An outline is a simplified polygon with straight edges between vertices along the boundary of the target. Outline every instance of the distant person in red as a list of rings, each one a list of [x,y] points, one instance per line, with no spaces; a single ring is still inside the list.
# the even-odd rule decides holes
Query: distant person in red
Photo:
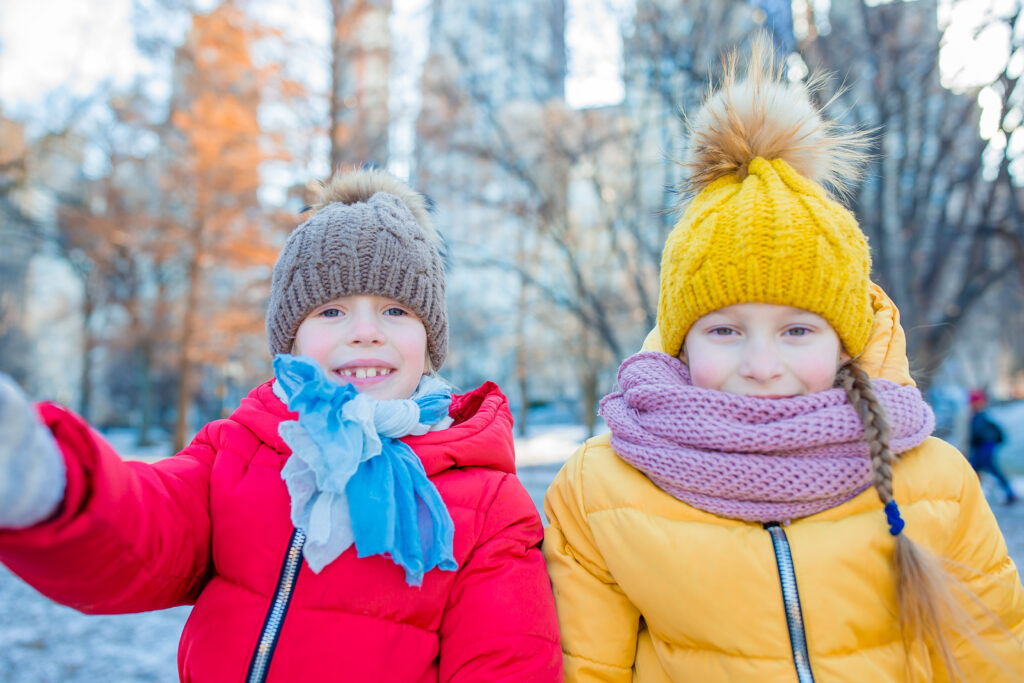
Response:
[[[991,473],[997,480],[1005,495],[1007,504],[1015,503],[1017,499],[1009,480],[1000,468],[996,459],[997,450],[1004,440],[1004,434],[998,425],[990,419],[986,411],[988,399],[984,390],[976,389],[971,391],[969,397],[972,414],[970,426],[970,463],[979,475],[984,471]]]

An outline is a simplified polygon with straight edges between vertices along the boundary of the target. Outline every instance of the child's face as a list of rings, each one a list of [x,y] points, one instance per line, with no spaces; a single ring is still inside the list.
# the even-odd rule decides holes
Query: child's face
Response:
[[[831,388],[839,365],[849,358],[843,351],[838,335],[821,316],[801,309],[773,304],[748,303],[728,306],[701,317],[688,331],[680,357],[689,367],[694,386],[746,395],[779,398],[819,392]]]
[[[308,356],[317,361],[331,379],[341,384],[351,384],[360,392],[377,399],[407,399],[412,395],[427,367],[426,330],[420,320],[409,308],[390,298],[372,295],[352,295],[335,299],[314,309],[299,326],[292,349],[293,354]]]

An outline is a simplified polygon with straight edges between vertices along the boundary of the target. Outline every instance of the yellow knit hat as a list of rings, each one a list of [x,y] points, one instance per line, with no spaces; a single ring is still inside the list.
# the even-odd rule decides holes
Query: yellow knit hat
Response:
[[[812,103],[807,84],[786,81],[766,42],[756,43],[745,79],[736,78],[736,57],[730,61],[723,86],[710,97],[690,125],[689,179],[685,188],[696,195],[668,237],[663,254],[657,322],[664,351],[678,356],[688,330],[700,317],[725,306],[751,302],[793,306],[821,315],[836,331],[847,353],[855,357],[864,349],[871,328],[870,277],[871,261],[867,240],[851,212],[829,197],[822,183],[838,188],[858,175],[867,135],[861,132],[839,132],[833,123],[825,121]]]

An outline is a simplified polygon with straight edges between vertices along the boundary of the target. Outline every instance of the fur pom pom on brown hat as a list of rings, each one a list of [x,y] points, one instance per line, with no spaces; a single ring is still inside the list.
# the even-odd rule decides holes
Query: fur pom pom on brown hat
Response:
[[[445,275],[440,249],[440,238],[433,227],[425,198],[389,173],[377,170],[363,170],[339,174],[322,186],[311,217],[292,231],[274,266],[266,323],[270,354],[290,353],[298,326],[313,309],[337,297],[365,294],[389,297],[409,307],[419,318],[427,331],[427,348],[433,369],[440,369],[447,355],[448,327],[445,293]]]

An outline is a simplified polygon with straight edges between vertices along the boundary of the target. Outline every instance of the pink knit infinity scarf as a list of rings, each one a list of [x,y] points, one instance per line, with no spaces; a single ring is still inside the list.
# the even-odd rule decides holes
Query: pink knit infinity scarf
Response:
[[[641,352],[624,361],[617,375],[621,391],[609,394],[601,401],[601,413],[612,431],[611,446],[621,458],[646,474],[660,489],[695,507],[725,517],[757,522],[786,522],[830,509],[856,496],[870,485],[869,448],[863,437],[863,426],[843,389],[830,389],[819,393],[781,399],[757,398],[691,386],[688,368],[677,358],[658,352]],[[890,449],[897,455],[923,443],[934,427],[934,415],[916,388],[874,379],[872,383],[891,423]]]

